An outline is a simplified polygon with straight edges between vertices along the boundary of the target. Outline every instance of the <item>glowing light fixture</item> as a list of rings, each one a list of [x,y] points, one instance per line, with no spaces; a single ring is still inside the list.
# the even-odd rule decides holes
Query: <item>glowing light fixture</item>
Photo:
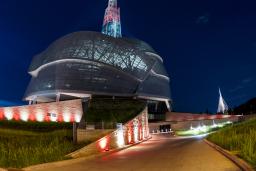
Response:
[[[134,129],[133,134],[134,132],[134,142],[138,142],[138,137],[139,137],[138,133],[139,135],[138,126],[138,119],[134,119],[133,123]]]
[[[214,128],[218,127],[218,126],[213,119],[213,125],[210,127]]]
[[[44,113],[42,109],[37,109],[36,116],[36,120],[39,122],[43,122],[44,120]]]
[[[71,100],[73,101],[54,102],[53,103],[26,105],[28,106],[22,106],[6,107],[0,108],[0,120],[3,119],[12,120],[12,119],[17,121],[20,120],[25,122],[30,121],[45,122],[43,121],[62,122],[63,120],[66,122],[80,122],[82,115],[82,105],[80,100]]]
[[[220,126],[220,128],[224,126],[224,124],[220,123],[216,125],[218,125],[219,128]]]
[[[82,115],[80,112],[81,111],[76,111],[75,118],[74,117],[75,121],[75,122],[79,123],[81,119]]]
[[[200,130],[203,132],[207,132],[208,130],[206,126],[204,125],[200,127],[202,128]]]
[[[21,110],[20,108],[20,118],[21,120],[26,122],[26,120],[27,122],[29,118],[29,114],[27,109],[26,108],[22,108]]]
[[[194,127],[192,125],[191,123],[190,130],[194,130]]]
[[[144,126],[142,129],[142,139],[144,139],[146,137],[145,132]]]
[[[64,122],[70,122],[71,118],[71,115],[69,111],[68,110],[64,110],[63,114],[63,118]]]
[[[7,120],[12,120],[13,118],[13,112],[11,108],[4,108],[4,114]]]
[[[117,144],[119,148],[122,148],[124,145],[125,144],[124,139],[123,127],[122,124],[117,124]]]
[[[129,131],[128,133],[128,142],[130,145],[132,138],[131,133]]]
[[[106,137],[102,137],[104,138],[100,139],[98,144],[101,150],[108,150],[107,146],[108,144],[108,138]]]
[[[227,121],[226,124],[232,124],[232,122],[231,121]]]

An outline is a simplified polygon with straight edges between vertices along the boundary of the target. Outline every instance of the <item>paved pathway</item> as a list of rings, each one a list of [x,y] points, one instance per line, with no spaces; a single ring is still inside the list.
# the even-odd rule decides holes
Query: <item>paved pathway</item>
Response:
[[[166,135],[155,135],[152,139],[148,141],[124,150],[102,157],[91,159],[87,159],[81,160],[70,165],[62,166],[51,166],[51,168],[42,168],[42,170],[53,171],[121,171],[139,171],[137,170],[146,171],[239,171],[240,169],[234,164],[218,152],[203,142],[202,138],[195,137],[191,138],[179,138],[173,137]]]

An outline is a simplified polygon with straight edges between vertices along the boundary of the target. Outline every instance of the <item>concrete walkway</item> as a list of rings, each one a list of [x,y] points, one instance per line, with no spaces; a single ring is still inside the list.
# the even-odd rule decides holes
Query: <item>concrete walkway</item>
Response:
[[[108,171],[118,171],[120,170],[135,171],[139,170],[144,171],[204,171],[239,171],[240,169],[234,164],[226,158],[221,154],[203,142],[202,138],[195,137],[189,138],[180,138],[172,137],[168,135],[154,135],[152,139],[148,141],[124,150],[102,157],[91,159],[81,159],[71,164],[67,164],[40,168],[37,168],[37,170],[58,171],[97,171],[101,170]],[[35,168],[32,169],[36,170]]]

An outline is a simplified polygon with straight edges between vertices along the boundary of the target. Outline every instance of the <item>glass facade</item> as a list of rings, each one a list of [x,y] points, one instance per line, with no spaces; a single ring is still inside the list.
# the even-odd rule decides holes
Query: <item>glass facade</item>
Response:
[[[169,78],[162,62],[162,58],[147,44],[139,40],[123,38],[115,38],[96,32],[89,32],[85,31],[81,32],[76,32],[65,36],[56,41],[40,54],[34,57],[28,72],[33,76],[25,94],[25,100],[31,100],[32,96],[44,96],[45,94],[68,93],[73,93],[97,95],[132,96],[138,96],[142,95],[148,97],[155,97],[170,100]]]

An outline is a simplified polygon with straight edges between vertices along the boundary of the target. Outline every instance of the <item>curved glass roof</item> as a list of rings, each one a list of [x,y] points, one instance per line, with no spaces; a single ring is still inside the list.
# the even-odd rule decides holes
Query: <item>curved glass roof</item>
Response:
[[[50,45],[45,51],[34,57],[28,72],[33,76],[25,94],[25,99],[30,100],[36,97],[52,98],[57,93],[81,94],[126,96],[151,97],[165,99],[170,99],[169,77],[164,67],[162,58],[146,43],[137,39],[119,38],[115,38],[96,32],[82,31],[69,34],[59,39]]]
[[[100,33],[96,32],[81,31],[70,34],[59,39],[52,44],[44,51],[40,54],[35,57],[30,67],[29,72],[31,73],[39,71],[41,67],[52,62],[65,59],[84,59],[86,60],[100,62],[104,64],[114,66],[119,69],[134,75],[139,79],[144,79],[148,71],[152,68],[154,64],[157,59],[155,56],[145,53],[148,52],[155,54],[154,50],[146,43],[136,39],[120,38],[113,38],[109,36],[104,35]]]

